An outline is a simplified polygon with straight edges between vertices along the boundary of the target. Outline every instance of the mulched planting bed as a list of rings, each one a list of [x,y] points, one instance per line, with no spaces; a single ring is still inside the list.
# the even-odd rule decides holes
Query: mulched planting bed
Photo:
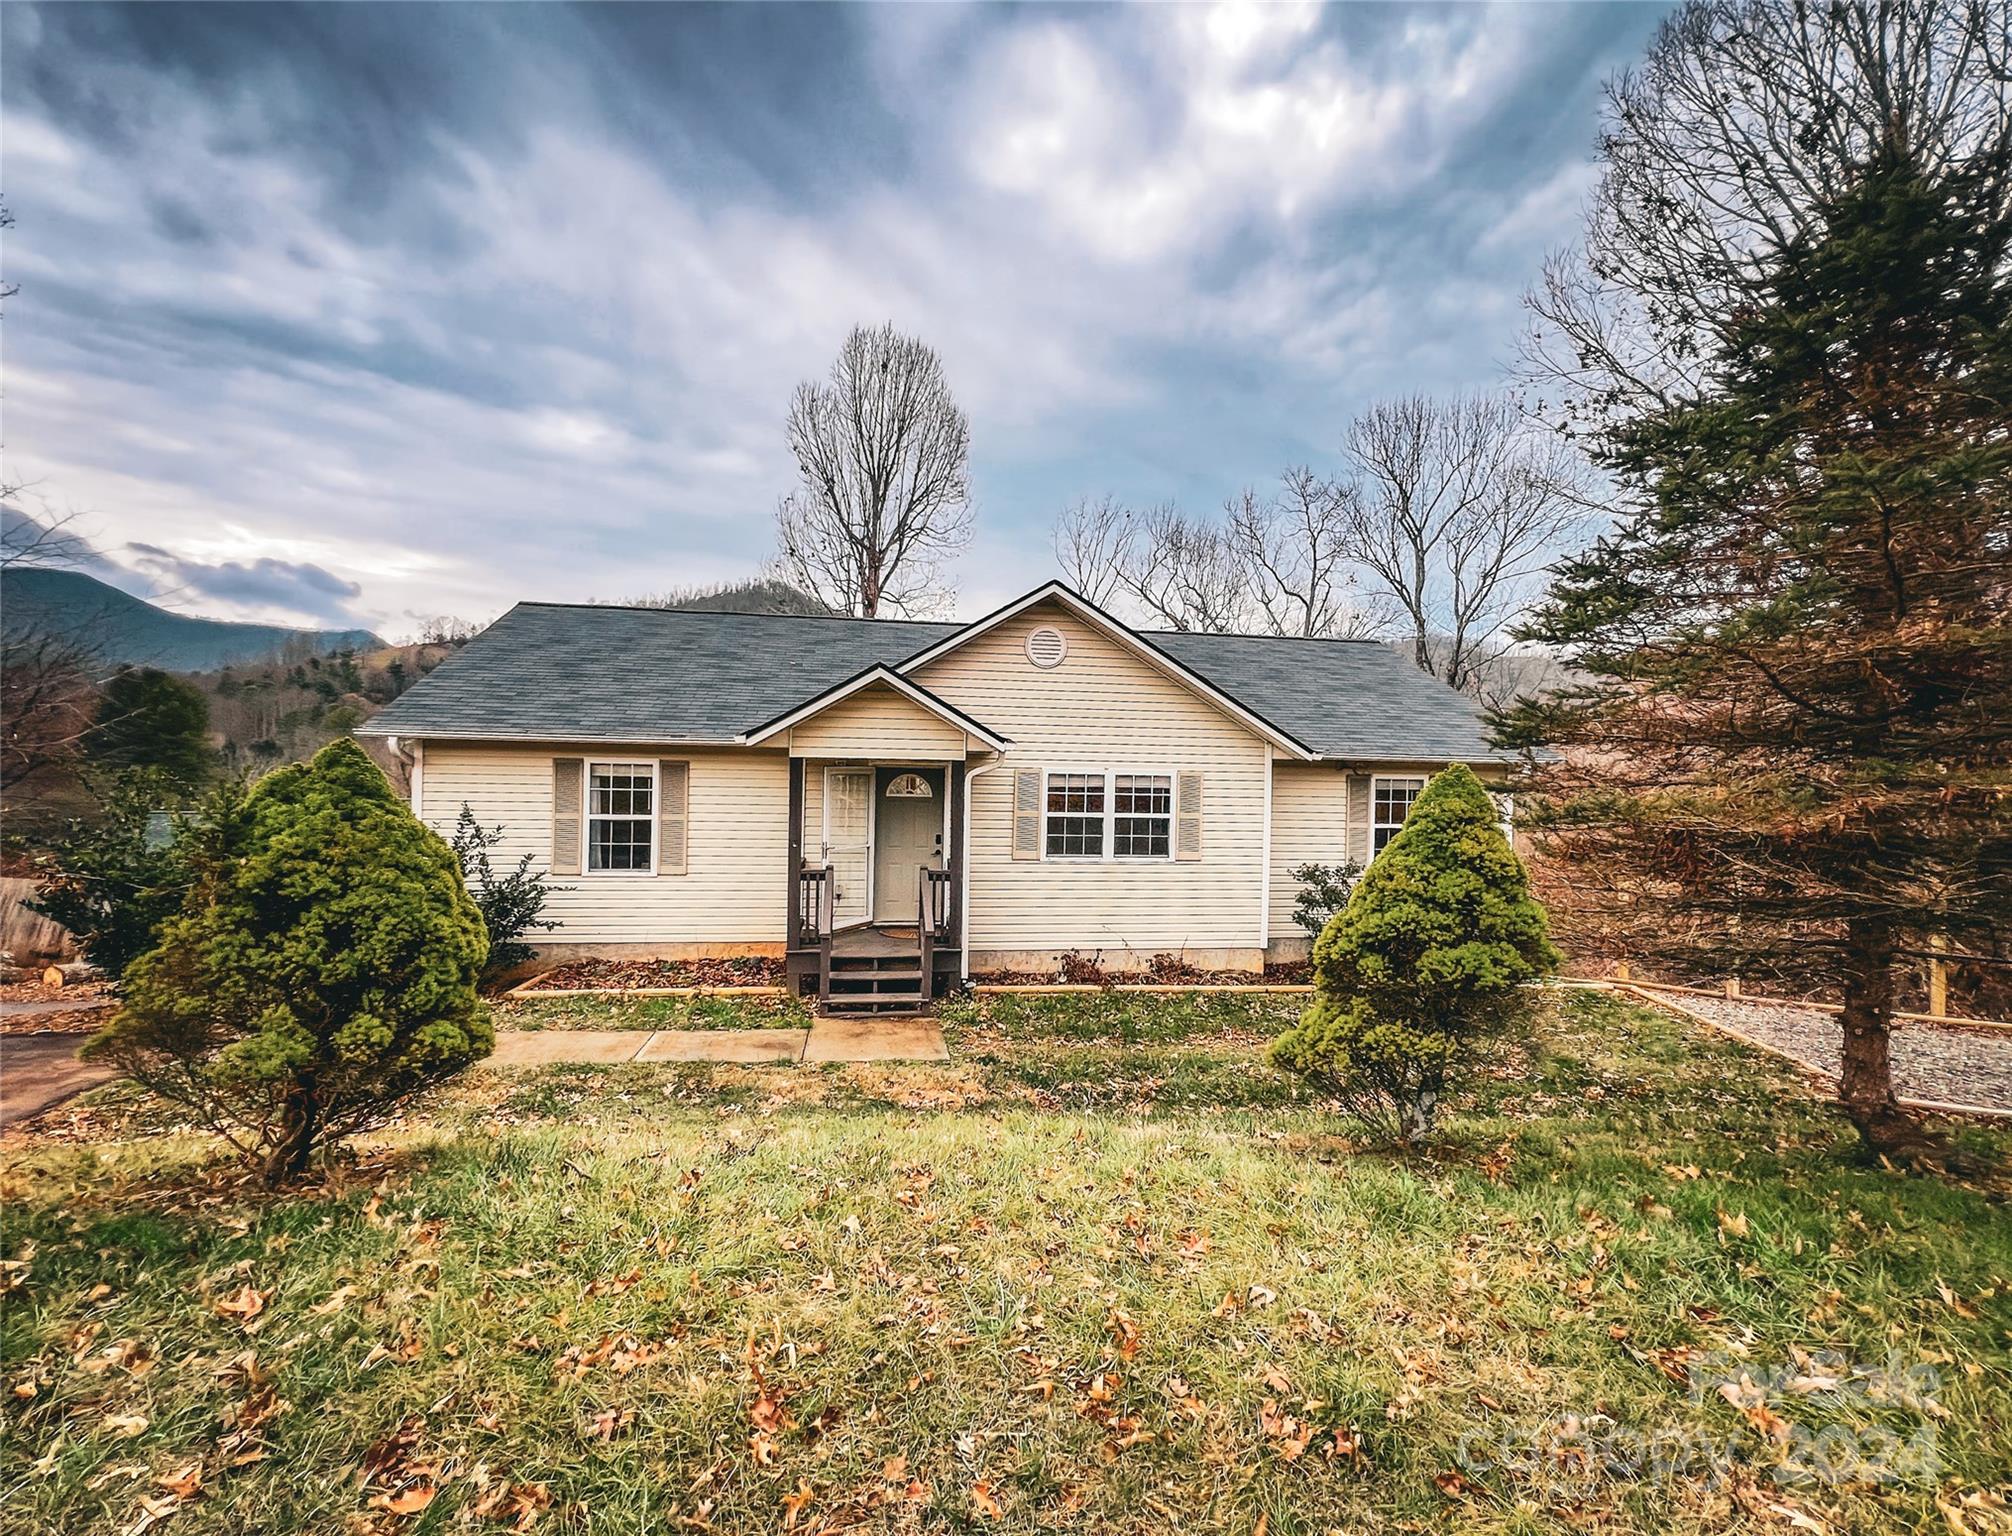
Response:
[[[1093,959],[1079,956],[1065,956],[1060,966],[1048,971],[1003,970],[972,973],[970,980],[975,985],[1023,986],[1044,985],[1090,985],[1117,988],[1153,986],[1204,986],[1306,985],[1311,979],[1311,964],[1305,961],[1285,962],[1265,965],[1262,975],[1243,970],[1211,970],[1193,966],[1168,953],[1153,956],[1148,969],[1141,971],[1106,970]]]
[[[781,960],[763,957],[740,957],[727,959],[678,960],[637,960],[597,959],[572,962],[535,978],[528,984],[536,991],[581,989],[632,990],[647,988],[700,986],[709,987],[782,985],[784,972]]]
[[[2012,1032],[1903,1021],[1893,1029],[1891,1045],[1895,1088],[1902,1097],[1922,1101],[2012,1111]],[[1775,1049],[1834,1081],[1840,1073],[1840,1027],[1836,1013],[1789,1004],[1686,995],[1667,1000]]]

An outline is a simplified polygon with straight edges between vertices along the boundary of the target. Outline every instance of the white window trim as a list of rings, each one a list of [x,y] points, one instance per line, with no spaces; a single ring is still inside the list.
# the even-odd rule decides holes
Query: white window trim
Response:
[[[582,877],[621,879],[649,878],[657,875],[661,849],[661,806],[658,763],[657,759],[605,758],[584,760],[582,767],[580,868]],[[648,869],[597,869],[592,867],[593,823],[597,821],[648,820],[650,837],[650,862]],[[593,812],[593,776],[597,768],[646,768],[649,777],[651,810],[647,818]]]
[[[1178,771],[1168,768],[1145,768],[1134,766],[1114,768],[1048,766],[1042,769],[1041,794],[1042,802],[1040,848],[1042,861],[1078,864],[1120,863],[1149,865],[1174,862],[1177,817]],[[1115,849],[1115,779],[1119,776],[1167,778],[1170,798],[1167,817],[1168,851],[1165,855],[1116,854]],[[1096,854],[1051,854],[1048,850],[1049,821],[1055,816],[1079,816],[1084,813],[1052,812],[1047,807],[1049,779],[1055,775],[1102,778],[1104,794],[1102,853]]]
[[[1367,852],[1371,860],[1382,851],[1376,846],[1376,834],[1385,824],[1379,822],[1377,811],[1377,788],[1380,783],[1410,783],[1419,786],[1412,802],[1415,807],[1417,795],[1421,795],[1430,780],[1430,774],[1373,774],[1370,779]],[[1390,828],[1393,839],[1405,823],[1401,821]],[[1411,807],[1407,807],[1406,819]]]

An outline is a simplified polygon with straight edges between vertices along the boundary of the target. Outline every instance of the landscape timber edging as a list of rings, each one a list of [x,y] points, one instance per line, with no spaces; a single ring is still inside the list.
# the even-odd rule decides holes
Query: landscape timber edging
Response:
[[[1154,994],[1197,993],[1274,994],[1309,994],[1313,989],[1311,984],[1246,984],[1222,983],[1179,984],[1175,983],[1133,984],[1115,982],[1108,985],[1080,983],[1026,984],[991,983],[974,984],[971,990],[980,995],[1009,994],[1091,994],[1105,992],[1120,992]]]
[[[503,993],[509,998],[540,999],[592,996],[629,997],[752,996],[786,996],[786,988],[781,985],[713,986],[698,985],[671,987],[628,988],[612,987],[533,989],[528,983]]]

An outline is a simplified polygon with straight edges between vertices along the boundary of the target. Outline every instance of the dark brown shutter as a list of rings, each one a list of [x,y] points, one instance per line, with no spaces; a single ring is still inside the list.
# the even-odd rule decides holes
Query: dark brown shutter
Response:
[[[1019,769],[1015,771],[1015,787],[1012,858],[1016,860],[1039,860],[1042,854],[1042,774],[1040,769]]]
[[[584,761],[579,758],[554,758],[553,763],[553,807],[551,872],[560,875],[578,875],[582,867],[582,796]]]
[[[659,837],[657,872],[661,875],[684,875],[688,866],[689,806],[689,764],[683,761],[661,760],[658,765]]]
[[[1201,859],[1203,839],[1202,828],[1203,776],[1200,772],[1183,772],[1176,775],[1174,858],[1180,861],[1195,861]]]

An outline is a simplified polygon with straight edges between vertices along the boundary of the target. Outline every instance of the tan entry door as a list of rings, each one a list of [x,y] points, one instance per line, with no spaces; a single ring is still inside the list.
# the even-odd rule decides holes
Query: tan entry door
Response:
[[[825,774],[823,858],[833,869],[833,926],[842,927],[867,921],[871,910],[871,890],[874,776],[871,769],[830,769]]]
[[[918,922],[918,871],[924,866],[941,867],[943,819],[942,776],[939,770],[881,770],[879,776],[874,836],[875,879],[874,918],[878,923],[908,926]]]

